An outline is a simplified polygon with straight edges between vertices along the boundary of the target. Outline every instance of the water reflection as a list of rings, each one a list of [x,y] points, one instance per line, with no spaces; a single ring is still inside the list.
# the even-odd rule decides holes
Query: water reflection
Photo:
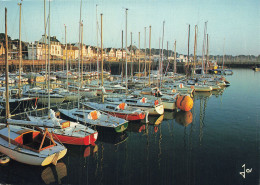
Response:
[[[84,151],[84,156],[83,154],[84,158],[88,157],[92,154],[93,156],[98,150],[98,145],[94,145],[96,146],[87,146]]]
[[[195,99],[199,99],[205,97],[211,97],[212,96],[212,92],[214,91],[209,91],[211,92],[196,92],[194,93],[194,97]],[[216,92],[218,92],[217,90]]]
[[[164,120],[171,120],[175,119],[176,111],[165,111],[164,114]]]
[[[158,125],[157,126],[162,123],[163,119],[164,119],[164,115],[160,115],[159,117],[155,116],[149,116],[148,119],[149,120],[148,124],[151,125],[156,125],[154,126]]]
[[[117,145],[126,141],[128,137],[128,134],[126,132],[116,133],[110,132],[112,133],[108,132],[103,132],[105,133],[100,133],[97,140],[98,141],[111,144]]]
[[[176,122],[180,124],[181,125],[185,126],[186,127],[190,124],[191,124],[193,120],[193,116],[191,112],[192,111],[186,111],[188,112],[182,111],[178,111],[180,112],[176,112],[175,117]]]
[[[42,178],[41,177],[42,172],[43,168],[42,166],[38,166],[26,165],[13,160],[10,160],[10,162],[4,165],[0,165],[0,172],[1,170],[0,177],[0,184],[26,184],[30,183],[35,184],[42,184],[44,183]],[[36,183],[31,183],[33,182],[38,182]]]
[[[223,88],[217,91],[212,91],[212,95],[214,95],[216,97],[222,96],[224,92],[224,91],[226,88],[227,87]]]
[[[58,162],[56,166],[49,166],[42,171],[41,176],[41,177],[45,184],[56,183],[61,184],[61,179],[67,176],[67,169],[66,165],[62,162]]]
[[[131,121],[128,125],[127,131],[132,132],[141,133],[145,132],[146,126],[146,124],[142,123],[137,123],[135,122],[131,123]]]
[[[92,155],[92,156],[98,151],[98,147],[97,145],[93,146],[94,145],[84,146],[70,145],[66,145],[66,147],[68,150],[68,155],[66,156],[74,156],[79,159],[80,159],[84,160],[83,159]]]

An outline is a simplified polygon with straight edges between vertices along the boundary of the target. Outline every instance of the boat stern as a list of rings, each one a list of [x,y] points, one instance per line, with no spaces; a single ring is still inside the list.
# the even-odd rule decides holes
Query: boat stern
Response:
[[[57,161],[65,156],[67,152],[67,150],[64,146],[64,149],[49,156],[45,158],[43,162],[42,161],[41,166],[45,166],[51,164],[52,162],[55,166],[57,163]]]

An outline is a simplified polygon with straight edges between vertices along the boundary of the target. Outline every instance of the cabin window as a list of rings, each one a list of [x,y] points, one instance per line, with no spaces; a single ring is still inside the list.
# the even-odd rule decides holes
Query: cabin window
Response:
[[[112,106],[106,106],[106,108],[114,110],[113,109],[115,108]]]
[[[74,114],[74,116],[76,116],[80,118],[84,118],[83,115],[79,114]]]
[[[26,145],[27,145],[33,142],[33,132],[30,132],[23,135],[23,144]]]
[[[126,102],[131,102],[136,103],[138,101],[132,100],[126,100]]]

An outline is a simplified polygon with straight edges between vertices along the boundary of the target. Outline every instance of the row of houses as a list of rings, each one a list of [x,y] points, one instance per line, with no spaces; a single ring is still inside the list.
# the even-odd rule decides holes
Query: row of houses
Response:
[[[81,51],[78,43],[67,44],[67,53],[66,50],[66,46],[59,41],[55,36],[50,37],[50,53],[51,59],[62,60],[68,59],[69,60],[77,60],[81,55]],[[48,36],[45,43],[45,37],[43,34],[42,37],[39,41],[35,41],[34,43],[27,43],[26,51],[23,51],[23,58],[30,60],[45,60],[45,58],[48,58],[49,42]],[[121,59],[126,57],[126,49],[108,48],[103,49],[103,58],[107,60],[114,61],[118,61]],[[83,44],[82,47],[82,56],[84,60],[96,59],[98,56],[99,60],[101,57],[101,53],[100,48]],[[145,59],[145,53],[139,50],[134,46],[131,52],[130,47],[129,47],[127,55],[128,60],[132,58],[136,58]],[[9,57],[12,59],[18,59],[18,42],[15,44],[11,44],[9,52]],[[187,56],[181,55],[177,55],[177,62],[187,62]],[[3,43],[0,43],[0,56],[4,54],[4,48]],[[153,55],[152,58],[153,61],[159,61],[159,55]],[[168,57],[169,60],[174,60],[174,57]],[[149,56],[146,56],[146,59],[149,60]],[[165,57],[164,60],[167,60]]]
[[[71,44],[67,44],[67,53],[66,51],[66,47],[63,43],[62,45],[59,40],[54,36],[55,37],[50,37],[50,54],[52,59],[66,59],[66,55],[68,60],[73,60],[78,59],[81,55],[81,51],[78,43]],[[45,39],[44,34],[40,40],[28,45],[28,59],[31,60],[44,60],[46,56],[47,58],[48,56],[49,44],[48,37],[45,45]],[[121,49],[110,48],[106,48],[103,52],[103,57],[107,59],[114,60],[119,60],[126,57],[126,51]],[[98,56],[99,58],[101,57],[101,53],[100,48],[95,47],[83,44],[82,47],[82,55],[84,59],[88,59],[95,58]],[[128,51],[127,57],[131,57],[131,53],[132,53],[132,57],[138,57],[142,58],[144,57],[144,53],[137,50],[133,50],[132,52]]]

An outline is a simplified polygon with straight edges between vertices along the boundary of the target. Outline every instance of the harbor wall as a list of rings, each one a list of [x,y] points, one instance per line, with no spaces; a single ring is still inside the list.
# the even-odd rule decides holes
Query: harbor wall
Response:
[[[260,66],[260,60],[226,60],[224,64],[227,68],[252,68],[256,66]],[[39,72],[45,70],[45,60],[22,60],[22,67],[24,72]],[[104,61],[104,65],[103,69],[106,71],[110,71],[111,73],[116,75],[121,74],[122,68],[123,66],[123,73],[125,73],[125,61]],[[52,71],[66,70],[66,65],[65,61],[59,60],[51,60],[50,62]],[[97,69],[96,61],[85,61],[83,65],[84,71],[92,71]],[[127,66],[128,70],[128,74],[130,75],[132,71],[132,64],[133,66],[133,73],[139,72],[139,62],[137,61],[133,62],[133,64],[129,61]],[[17,71],[19,67],[19,60],[9,60],[9,72]],[[167,68],[167,72],[173,72],[173,61],[169,62],[165,61],[163,65],[163,73]],[[184,73],[186,63],[181,62],[177,62],[177,73]],[[140,64],[140,71],[142,72],[146,68],[148,73],[149,64],[148,60],[147,62],[141,61]],[[78,69],[78,61],[69,61],[69,69]],[[151,70],[158,70],[159,62],[151,62]],[[5,69],[5,64],[2,59],[0,62],[0,70],[2,73]],[[220,67],[224,63],[221,61],[217,63]],[[200,66],[200,63],[195,64]],[[101,63],[99,60],[99,66]]]

